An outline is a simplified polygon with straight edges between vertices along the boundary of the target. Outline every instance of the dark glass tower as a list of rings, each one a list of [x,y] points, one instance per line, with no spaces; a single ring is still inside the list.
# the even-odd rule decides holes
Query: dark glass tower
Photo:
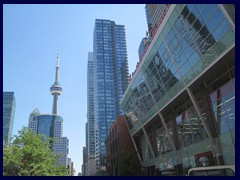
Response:
[[[10,139],[12,135],[13,125],[15,113],[16,104],[15,101],[14,92],[3,92],[3,144],[8,144]]]
[[[126,88],[128,84],[128,72],[127,51],[126,44],[125,29],[124,25],[116,25],[114,21],[96,19],[95,22],[94,34],[93,47],[93,55],[94,77],[94,113],[96,133],[96,147],[95,151],[96,157],[96,167],[97,171],[104,167],[106,160],[106,151],[105,140],[109,132],[110,127],[115,120],[117,116],[123,114],[120,105],[120,101]]]

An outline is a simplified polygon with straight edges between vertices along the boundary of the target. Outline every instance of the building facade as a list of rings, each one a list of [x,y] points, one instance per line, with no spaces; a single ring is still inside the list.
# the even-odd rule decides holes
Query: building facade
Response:
[[[89,52],[88,55],[87,75],[87,116],[86,135],[86,140],[87,160],[87,165],[86,174],[89,176],[95,175],[96,174],[95,155],[95,146],[96,142],[95,137],[95,129],[94,110],[94,79],[93,72],[94,74],[93,57],[93,52]]]
[[[60,160],[61,164],[67,167],[67,159],[69,151],[69,139],[66,137],[55,137],[56,141],[55,143],[54,141],[54,151],[56,154],[60,154],[61,155]]]
[[[41,134],[45,136],[46,138],[55,137],[61,137],[62,133],[62,124],[63,120],[61,116],[48,114],[41,114],[40,111],[36,108],[30,115],[29,120],[29,127],[33,130],[31,131],[38,133],[36,134]],[[37,114],[35,114],[37,109],[38,112],[39,111],[39,113]]]
[[[109,130],[117,115],[123,114],[120,105],[120,101],[127,86],[128,82],[128,66],[127,55],[126,42],[125,29],[124,25],[117,25],[114,21],[97,19],[95,21],[93,44],[93,52],[94,80],[94,112],[96,140],[95,150],[96,170],[97,171],[104,166],[106,166],[106,151],[105,140],[109,132]]]
[[[138,159],[135,153],[134,145],[133,145],[132,141],[124,116],[118,116],[112,126],[110,130],[110,133],[106,140],[107,154],[107,174],[111,176],[128,175],[141,175],[140,164]],[[132,158],[127,158],[127,163],[124,164],[127,165],[128,163],[129,168],[134,166],[139,168],[137,172],[131,172],[132,174],[125,172],[123,172],[125,168],[121,163],[121,162],[128,156]]]
[[[127,123],[142,166],[146,175],[184,175],[188,168],[199,166],[199,158],[204,157],[208,158],[210,165],[235,164],[235,21],[235,5],[209,4],[172,4],[168,8],[166,13],[152,39],[151,43],[123,97],[121,102],[122,108],[127,117]]]
[[[53,149],[56,154],[62,154],[60,161],[62,165],[67,166],[67,158],[69,146],[69,140],[65,137],[61,137],[63,136],[62,129],[63,119],[62,117],[58,115],[48,114],[41,114],[39,110],[37,108],[30,114],[29,118],[29,122],[28,127],[32,129],[32,131],[37,133],[38,134],[44,135],[45,138],[55,138],[55,140],[53,144]]]
[[[56,69],[55,80],[54,84],[51,86],[50,91],[53,96],[53,101],[52,114],[41,114],[39,110],[37,108],[31,113],[29,117],[29,121],[28,125],[32,130],[38,134],[44,135],[45,138],[53,138],[55,139],[53,143],[53,149],[55,153],[61,155],[60,159],[60,163],[65,166],[67,167],[67,163],[68,163],[67,159],[69,148],[69,141],[67,137],[63,137],[63,118],[57,114],[58,110],[58,97],[62,92],[62,88],[59,83],[58,79],[59,61],[59,53],[58,51]]]
[[[3,144],[8,144],[10,141],[11,136],[12,138],[12,132],[13,128],[14,120],[16,105],[15,99],[14,92],[3,92]]]
[[[74,165],[72,161],[71,162],[71,158],[67,158],[67,167],[69,175],[70,176],[74,176],[74,172],[75,174],[74,169]]]
[[[142,59],[144,55],[146,52],[147,48],[150,43],[150,38],[147,33],[147,36],[143,38],[142,39],[139,46],[138,51],[139,59]]]
[[[165,14],[167,13],[168,9],[170,6],[170,4],[146,4],[145,9],[147,23],[148,29],[148,33],[151,40],[153,39],[153,37],[161,23],[164,18]]]
[[[72,169],[71,164],[71,158],[67,158],[67,167],[69,175],[69,176],[73,176],[71,174],[71,167]]]
[[[89,173],[88,162],[88,149],[89,143],[88,138],[89,140],[88,131],[88,121],[85,125],[85,137],[86,147],[85,145],[86,151],[86,162],[85,167],[86,165],[86,171],[85,169],[86,172],[85,173],[87,177]]]
[[[86,147],[83,147],[82,154],[83,152],[83,158],[82,171],[82,176],[87,176],[86,171],[87,173],[86,167],[87,169],[87,152]]]

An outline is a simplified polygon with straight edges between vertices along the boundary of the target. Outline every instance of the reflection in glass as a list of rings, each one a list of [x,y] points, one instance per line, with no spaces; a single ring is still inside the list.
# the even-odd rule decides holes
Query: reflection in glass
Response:
[[[219,134],[222,134],[226,133],[235,128],[235,91],[232,85],[232,83],[230,80],[229,82],[225,84],[215,91],[216,92],[211,93],[210,98],[212,103],[212,107],[214,112],[215,119],[217,124]]]

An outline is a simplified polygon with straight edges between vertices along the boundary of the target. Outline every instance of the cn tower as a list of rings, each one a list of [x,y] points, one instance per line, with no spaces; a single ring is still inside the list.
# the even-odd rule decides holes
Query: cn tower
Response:
[[[57,57],[56,72],[55,77],[55,81],[54,83],[50,88],[51,95],[53,95],[53,101],[52,114],[57,114],[58,106],[58,96],[61,95],[62,91],[62,88],[60,84],[59,83],[58,78],[59,62],[60,57],[59,56],[59,51],[58,49]]]

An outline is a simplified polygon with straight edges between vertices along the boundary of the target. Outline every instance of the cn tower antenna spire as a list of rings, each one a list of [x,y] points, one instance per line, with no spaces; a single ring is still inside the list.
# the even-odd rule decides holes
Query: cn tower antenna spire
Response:
[[[55,82],[58,82],[58,77],[59,63],[60,57],[59,53],[59,49],[58,48],[57,56],[57,60],[56,69]]]
[[[57,59],[56,68],[55,81],[53,85],[51,86],[50,91],[53,96],[53,101],[52,114],[57,114],[58,106],[58,96],[61,95],[62,92],[62,88],[60,84],[59,83],[58,75],[59,67],[59,61],[60,59],[59,50],[58,48]]]
[[[57,59],[57,63],[56,67],[59,67],[60,54],[59,53],[59,49],[58,47]]]

